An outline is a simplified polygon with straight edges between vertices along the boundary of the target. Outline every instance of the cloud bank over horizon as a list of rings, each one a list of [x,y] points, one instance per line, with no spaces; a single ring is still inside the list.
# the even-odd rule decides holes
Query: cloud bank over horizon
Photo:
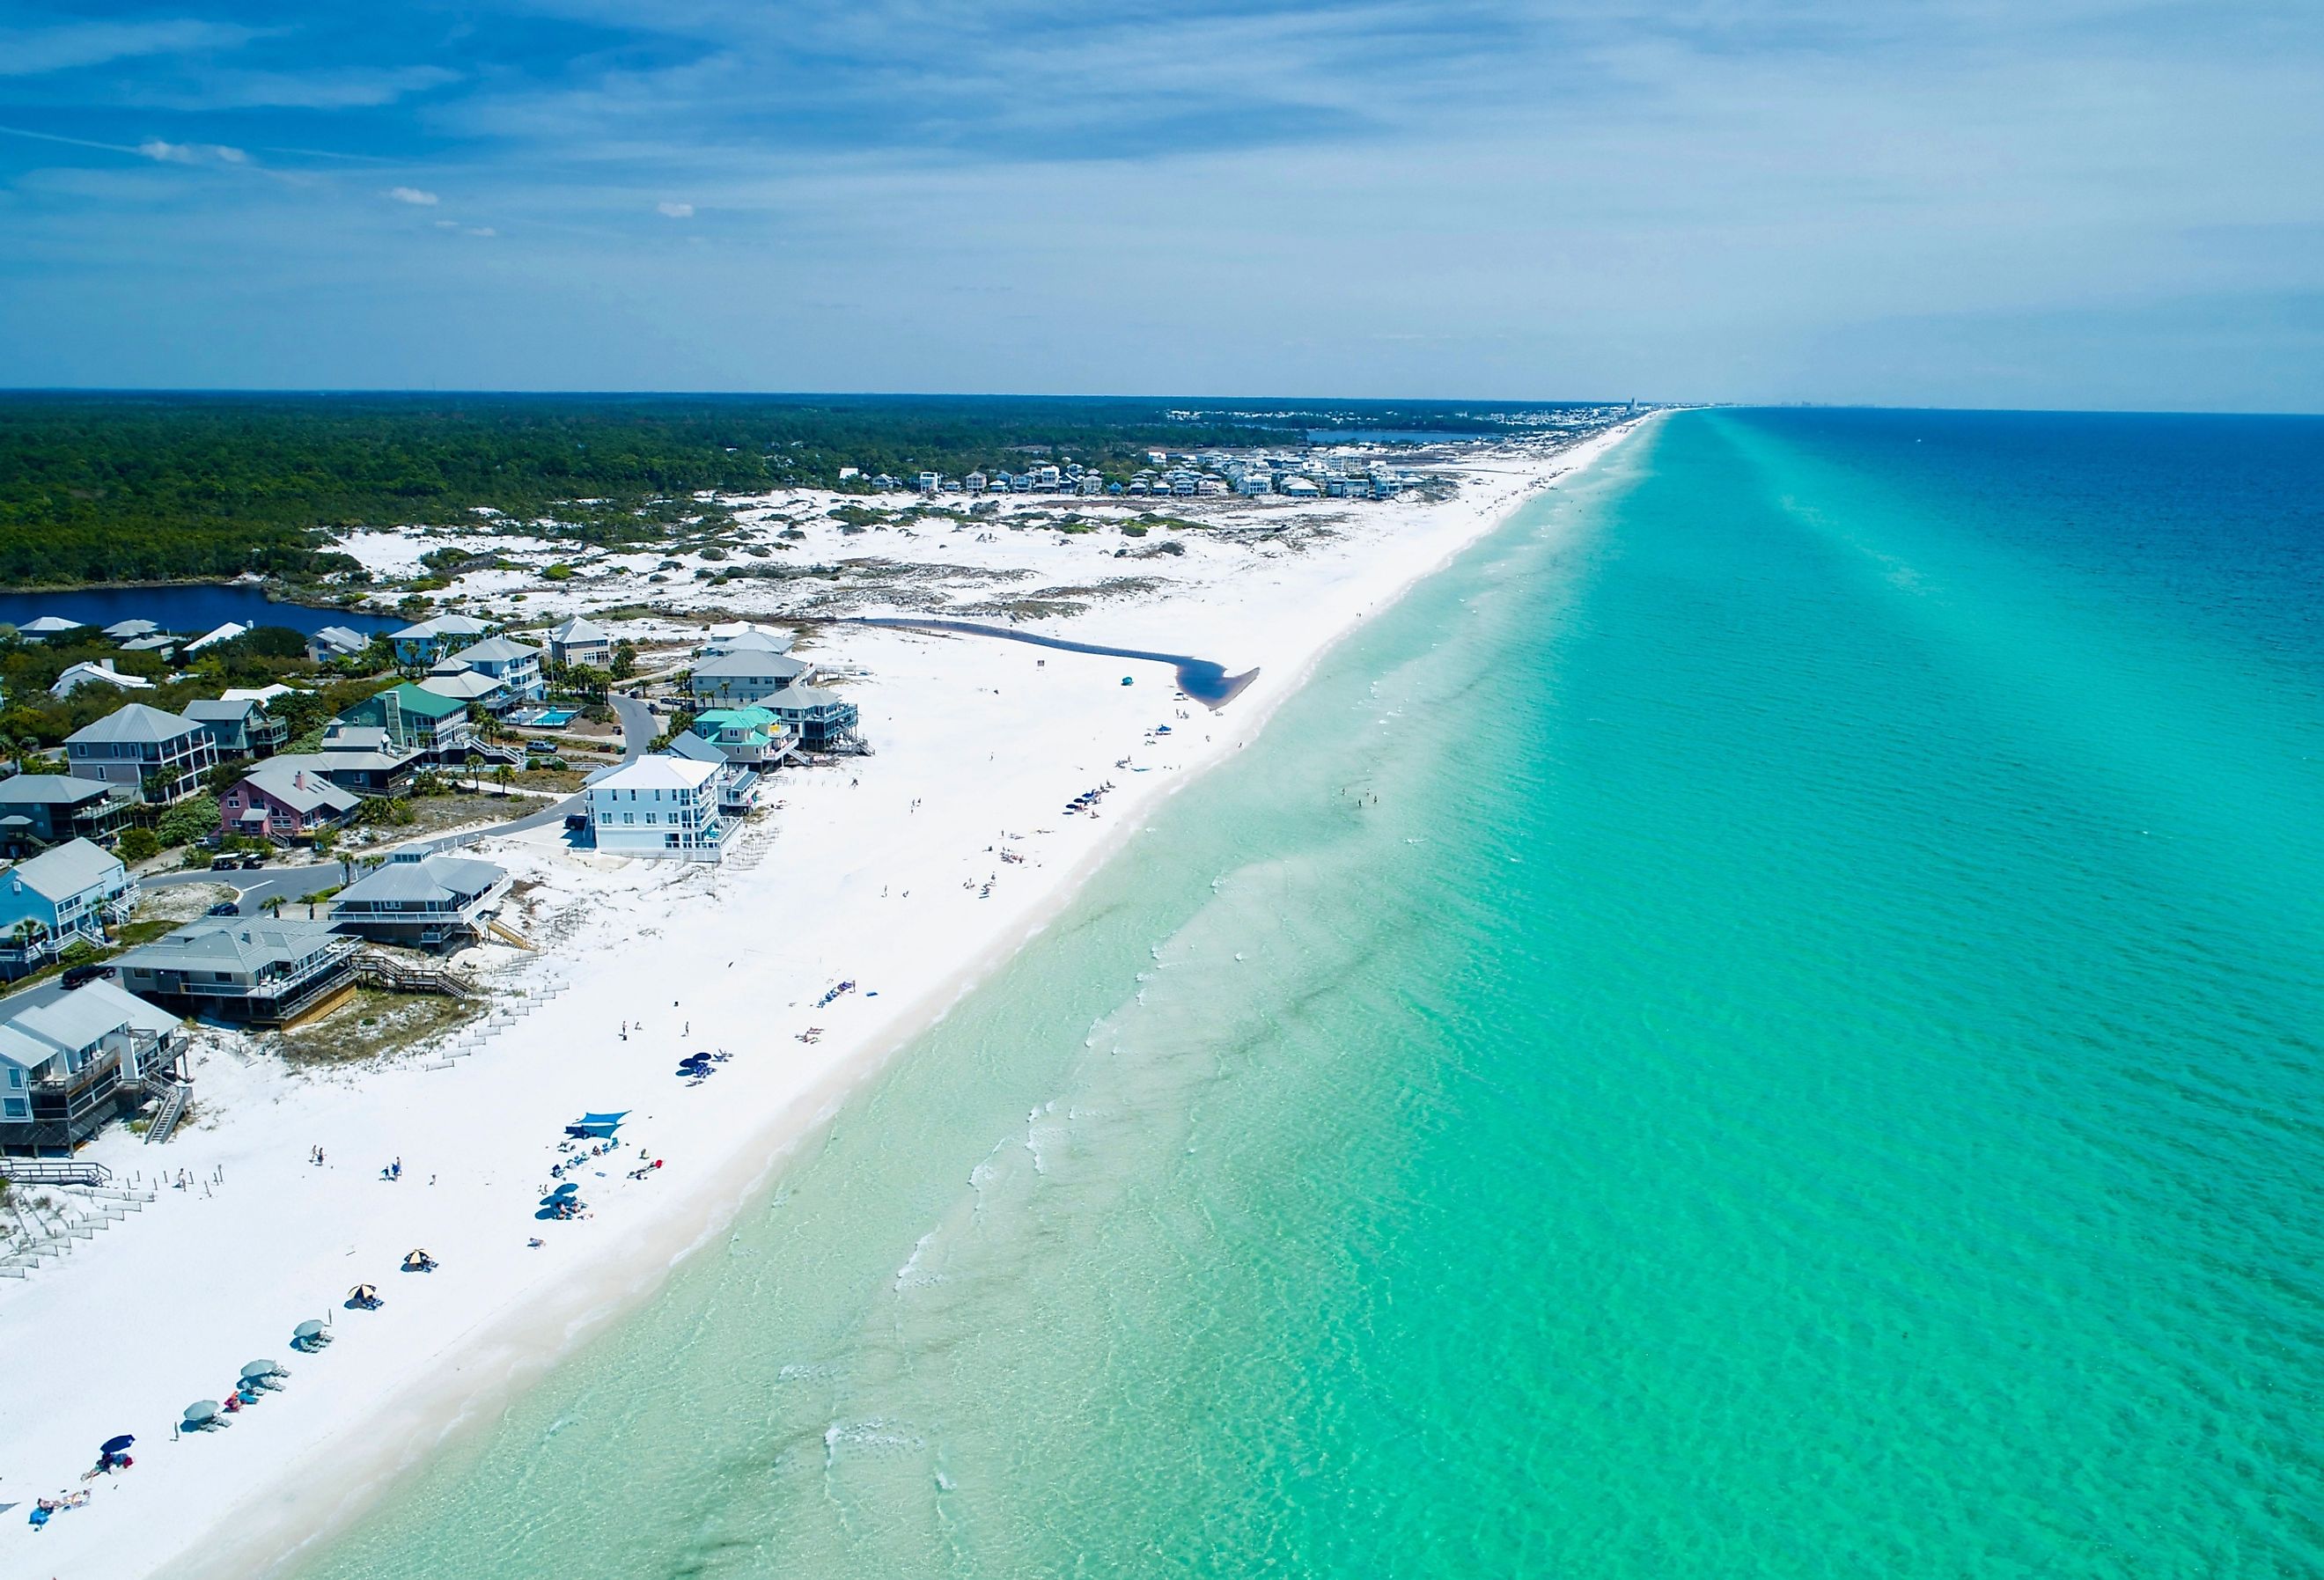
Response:
[[[507,0],[323,14],[230,3],[62,9],[0,4],[0,385],[991,391],[1499,398],[1618,398],[2324,411],[2324,40],[2306,3],[1934,0],[1872,7],[1831,0],[1247,3],[931,6],[922,1]]]

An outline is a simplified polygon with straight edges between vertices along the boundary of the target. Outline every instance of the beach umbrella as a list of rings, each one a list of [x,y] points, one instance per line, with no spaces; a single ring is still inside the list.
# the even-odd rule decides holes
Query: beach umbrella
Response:
[[[182,1416],[185,1422],[197,1425],[214,1419],[219,1414],[220,1407],[217,1401],[205,1400],[197,1401],[186,1407]]]
[[[250,1362],[240,1370],[240,1379],[246,1382],[276,1374],[281,1369],[274,1361],[263,1359]]]
[[[321,1334],[326,1325],[318,1320],[310,1319],[300,1323],[294,1330],[294,1337],[302,1340],[311,1339]]]
[[[122,1453],[134,1445],[135,1440],[133,1435],[122,1434],[106,1440],[101,1446],[101,1453],[109,1455]]]

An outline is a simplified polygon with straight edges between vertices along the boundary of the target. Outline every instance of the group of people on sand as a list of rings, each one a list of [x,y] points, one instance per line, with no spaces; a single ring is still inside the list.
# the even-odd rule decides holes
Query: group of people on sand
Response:
[[[37,1500],[29,1518],[30,1522],[35,1530],[42,1529],[55,1513],[85,1506],[91,1497],[90,1492],[84,1488],[77,1491],[60,1491],[54,1498],[42,1497]]]

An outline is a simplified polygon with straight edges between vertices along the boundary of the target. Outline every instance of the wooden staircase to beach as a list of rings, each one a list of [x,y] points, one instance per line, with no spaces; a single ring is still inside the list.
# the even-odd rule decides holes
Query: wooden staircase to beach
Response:
[[[364,950],[358,959],[358,977],[364,984],[390,992],[434,993],[466,1002],[479,997],[479,990],[467,978],[446,967],[422,965],[376,950]]]
[[[185,1113],[191,1094],[191,1082],[172,1078],[161,1083],[161,1097],[144,1136],[145,1145],[165,1144]]]

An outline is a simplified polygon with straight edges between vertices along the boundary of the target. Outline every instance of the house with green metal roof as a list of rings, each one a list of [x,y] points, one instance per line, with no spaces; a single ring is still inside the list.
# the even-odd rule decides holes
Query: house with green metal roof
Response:
[[[443,696],[407,681],[358,702],[337,716],[343,725],[376,727],[384,731],[388,742],[396,747],[434,753],[459,747],[468,742],[470,731],[467,704],[460,698]]]

